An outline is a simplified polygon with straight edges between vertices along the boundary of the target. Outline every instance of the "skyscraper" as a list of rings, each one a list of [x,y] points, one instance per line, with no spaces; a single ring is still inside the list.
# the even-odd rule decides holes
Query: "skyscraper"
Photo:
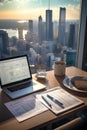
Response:
[[[43,17],[39,16],[38,21],[38,33],[40,44],[42,41],[43,34],[42,23],[42,18]]]
[[[41,23],[43,24],[43,39],[45,42],[46,38],[46,22]]]
[[[9,45],[9,41],[8,34],[6,31],[0,30],[0,58],[3,58],[7,56],[5,55],[9,55],[9,50],[8,49]]]
[[[18,29],[18,35],[19,39],[23,39],[23,28],[21,27],[19,28]]]
[[[68,49],[66,53],[66,65],[69,66],[75,66],[76,64],[76,50]]]
[[[68,47],[74,49],[75,47],[75,24],[70,24],[69,33],[69,34]]]
[[[29,20],[29,29],[30,33],[33,33],[33,20]]]
[[[53,29],[52,16],[52,10],[46,10],[46,40],[48,41],[52,41],[53,39]]]
[[[65,45],[65,30],[66,16],[66,8],[60,8],[60,14],[59,19],[59,23],[58,36],[58,43],[62,45]]]

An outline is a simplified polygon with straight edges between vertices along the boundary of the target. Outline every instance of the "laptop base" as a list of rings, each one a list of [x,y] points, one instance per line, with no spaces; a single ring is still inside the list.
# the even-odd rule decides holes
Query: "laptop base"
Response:
[[[33,81],[33,85],[30,86],[25,88],[25,87],[19,90],[15,91],[13,91],[13,92],[6,88],[3,89],[3,90],[11,99],[15,99],[29,94],[39,91],[46,88],[46,86],[38,82],[39,81],[31,80]]]

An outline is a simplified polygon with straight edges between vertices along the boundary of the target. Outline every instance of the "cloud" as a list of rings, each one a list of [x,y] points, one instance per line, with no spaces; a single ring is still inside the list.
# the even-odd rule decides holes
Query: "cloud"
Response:
[[[14,0],[0,0],[0,6],[3,7],[4,5],[4,4],[12,2]]]
[[[80,0],[74,0],[74,2],[80,2]]]
[[[0,0],[0,3],[9,2],[14,0]]]
[[[5,0],[0,0],[0,6],[3,6],[3,4]]]
[[[0,0],[0,3],[3,3],[4,1],[5,0]]]

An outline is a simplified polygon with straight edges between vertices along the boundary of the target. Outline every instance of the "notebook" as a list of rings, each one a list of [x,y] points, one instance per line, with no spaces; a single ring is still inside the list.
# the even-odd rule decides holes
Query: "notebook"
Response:
[[[24,56],[13,57],[6,59],[4,59],[0,60],[0,77],[1,87],[4,92],[11,98],[13,99],[29,94],[40,90],[46,88],[46,86],[40,83],[39,82],[32,79],[32,76],[29,63],[28,56],[26,55],[22,55]]]

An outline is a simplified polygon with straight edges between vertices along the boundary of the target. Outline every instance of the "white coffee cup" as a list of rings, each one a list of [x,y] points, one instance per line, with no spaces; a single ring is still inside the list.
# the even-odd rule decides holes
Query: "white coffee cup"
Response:
[[[61,76],[65,75],[66,64],[62,61],[56,61],[54,65],[54,74],[57,76]]]

